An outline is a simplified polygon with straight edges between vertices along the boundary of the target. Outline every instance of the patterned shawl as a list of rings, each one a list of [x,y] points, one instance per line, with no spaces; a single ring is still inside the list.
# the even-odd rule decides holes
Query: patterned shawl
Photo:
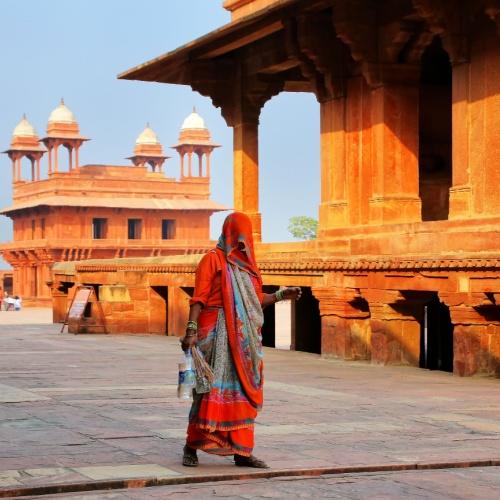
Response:
[[[255,310],[254,301],[244,297],[239,286],[235,282],[235,276],[231,264],[251,275],[261,284],[261,276],[256,264],[253,243],[251,220],[243,213],[235,212],[227,217],[224,223],[222,233],[217,246],[217,252],[221,265],[221,280],[223,299],[223,305],[229,345],[237,374],[243,390],[251,405],[257,409],[261,408],[263,401],[263,385],[261,353],[251,345],[252,330],[258,331],[260,336],[261,318],[257,319],[254,314],[248,314],[249,310]],[[238,248],[239,243],[244,243],[244,252]]]

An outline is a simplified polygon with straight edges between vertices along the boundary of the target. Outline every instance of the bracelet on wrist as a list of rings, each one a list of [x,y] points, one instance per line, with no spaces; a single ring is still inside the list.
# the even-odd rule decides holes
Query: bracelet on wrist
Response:
[[[198,325],[196,321],[190,320],[187,323],[187,329],[191,329],[196,331],[198,329]]]
[[[275,292],[276,303],[277,302],[284,300],[284,290],[282,289]]]

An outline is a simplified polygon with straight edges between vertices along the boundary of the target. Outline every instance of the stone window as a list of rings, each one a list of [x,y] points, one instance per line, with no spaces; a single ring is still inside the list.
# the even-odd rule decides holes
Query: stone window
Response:
[[[93,239],[106,239],[107,237],[107,219],[103,218],[93,218],[92,223],[92,235]]]
[[[175,237],[175,220],[166,219],[162,219],[162,239],[165,240],[170,239],[174,239]]]
[[[45,218],[43,218],[40,220],[41,234],[40,236],[43,240],[45,237]]]
[[[142,220],[140,219],[128,219],[128,239],[141,239],[142,227]]]

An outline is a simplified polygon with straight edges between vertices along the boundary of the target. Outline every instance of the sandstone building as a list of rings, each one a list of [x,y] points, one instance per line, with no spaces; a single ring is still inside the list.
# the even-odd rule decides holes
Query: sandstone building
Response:
[[[224,7],[232,12],[232,22],[176,50],[122,73],[119,78],[187,85],[213,101],[234,133],[234,207],[247,213],[253,220],[256,241],[260,241],[258,141],[260,112],[265,103],[281,92],[309,92],[315,95],[320,106],[321,182],[318,240],[306,243],[258,244],[258,259],[268,291],[279,285],[301,285],[305,293],[293,315],[289,344],[294,348],[352,360],[404,364],[446,370],[462,375],[485,374],[500,376],[500,167],[500,2],[496,0],[255,0],[224,0]],[[108,286],[119,282],[131,296],[160,285],[168,288],[168,295],[190,294],[197,258],[167,259],[77,263],[71,269],[57,268],[55,283],[82,281]],[[118,312],[128,307],[129,317],[143,317],[150,306],[145,298],[142,304],[122,295],[122,302],[105,303],[111,323],[119,331],[128,330]],[[271,309],[263,336],[269,346],[276,342]],[[178,323],[169,318],[167,333],[176,335]],[[173,310],[167,305],[165,311],[180,317],[188,307]]]
[[[12,161],[13,204],[1,212],[12,219],[14,227],[14,237],[12,242],[0,245],[0,251],[4,258],[13,268],[13,293],[23,297],[25,305],[51,305],[51,290],[47,283],[51,281],[51,269],[54,263],[96,258],[156,256],[203,252],[212,245],[209,236],[209,219],[211,214],[226,208],[210,200],[210,154],[218,145],[213,143],[201,117],[194,111],[184,121],[176,149],[180,153],[181,169],[179,180],[171,167],[165,168],[166,155],[154,131],[148,125],[138,136],[129,166],[100,165],[96,164],[80,166],[79,150],[88,139],[80,135],[79,126],[72,112],[62,102],[49,116],[46,137],[39,139],[33,127],[24,116],[14,130],[10,148],[5,152]],[[47,171],[42,170],[41,159],[47,155]],[[62,149],[66,149],[68,154],[64,162],[59,156]]]

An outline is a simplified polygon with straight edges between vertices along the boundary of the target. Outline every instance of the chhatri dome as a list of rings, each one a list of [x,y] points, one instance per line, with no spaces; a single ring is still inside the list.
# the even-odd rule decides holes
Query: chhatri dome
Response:
[[[152,129],[148,123],[145,128],[140,134],[137,138],[136,145],[154,145],[161,144],[156,134]]]
[[[27,121],[26,115],[23,115],[22,119],[14,129],[13,133],[13,137],[37,137],[37,134],[34,128],[28,120]]]
[[[203,118],[197,113],[195,108],[193,108],[193,112],[185,119],[182,125],[181,130],[192,129],[206,129],[206,127]]]
[[[66,106],[62,98],[60,103],[51,113],[48,120],[49,123],[76,123],[76,119],[74,115],[70,109]]]

